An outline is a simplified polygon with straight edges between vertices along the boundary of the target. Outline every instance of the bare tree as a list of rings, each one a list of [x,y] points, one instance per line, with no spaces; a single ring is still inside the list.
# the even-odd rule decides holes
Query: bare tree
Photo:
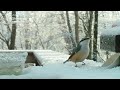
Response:
[[[1,48],[4,49],[4,41],[1,41]],[[4,33],[3,26],[1,23],[1,33]]]
[[[10,47],[9,48],[10,50],[15,49],[15,45],[16,33],[16,11],[12,11],[12,23],[13,21],[12,26],[11,39]]]
[[[92,31],[93,33],[92,28],[93,23],[92,25],[93,21],[93,11],[89,11],[89,17],[90,15],[88,22],[88,37],[93,37],[92,36]],[[92,46],[93,41],[92,38],[91,38],[90,42],[89,46],[90,44],[90,52],[88,58],[88,59],[92,59],[93,51],[93,47],[92,49],[93,45]]]
[[[76,44],[73,37],[73,33],[70,22],[69,15],[68,11],[66,11],[67,24],[70,35],[70,36],[72,43],[73,48],[76,47]]]
[[[71,40],[70,35],[69,37],[69,32],[67,28],[66,21],[66,19],[64,11],[61,11],[59,12],[60,14],[59,13],[60,19],[58,20],[58,24],[60,25],[60,30],[62,31],[62,35],[66,44],[66,46],[65,47],[69,54],[72,52],[70,51],[72,47],[73,47],[71,43],[72,43]]]
[[[4,36],[0,31],[0,36],[1,34],[0,39],[4,42],[5,42],[8,48],[8,49],[12,50],[10,49],[15,49],[15,45],[16,31],[16,21],[15,23],[16,19],[16,11],[12,11],[12,20],[13,22],[12,27],[12,31],[11,29],[7,19],[6,14],[7,12],[0,11],[0,12],[2,16],[4,21],[7,28],[7,32],[8,36]]]
[[[39,33],[39,26],[34,19],[33,21],[37,30],[35,33],[36,38],[37,37]],[[35,43],[36,47],[37,50],[37,45],[40,43],[43,49],[45,49],[45,47],[40,36],[39,37],[39,41]]]
[[[31,35],[30,28],[30,21],[29,12],[28,11],[26,12],[25,13],[26,20],[24,24],[25,26],[25,37],[24,35],[25,41],[25,49],[31,49],[31,42],[30,38],[31,40],[30,35]]]
[[[79,18],[78,11],[74,11],[75,17],[75,40],[78,45],[79,42]]]
[[[97,61],[97,44],[98,32],[98,11],[95,11],[94,14],[95,19],[94,17],[95,21],[94,19],[94,37],[93,41],[94,39],[93,48],[94,46],[93,50],[94,54],[93,52],[93,60],[96,61]]]

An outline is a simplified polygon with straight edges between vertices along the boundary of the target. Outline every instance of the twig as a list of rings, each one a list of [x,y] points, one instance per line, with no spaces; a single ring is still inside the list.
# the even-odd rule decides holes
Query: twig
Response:
[[[3,16],[5,23],[6,21],[7,28],[11,33],[11,30],[9,26],[8,22],[6,18],[5,13],[4,14],[1,10],[0,13],[2,14],[2,18]]]

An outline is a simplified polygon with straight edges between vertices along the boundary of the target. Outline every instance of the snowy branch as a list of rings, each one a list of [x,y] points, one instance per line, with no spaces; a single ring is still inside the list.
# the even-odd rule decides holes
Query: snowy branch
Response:
[[[88,28],[87,28],[83,19],[79,17],[80,20],[82,21],[85,32],[89,31],[88,30]]]
[[[1,14],[4,19],[4,20],[6,24],[4,25],[6,25],[8,30],[11,32],[11,31],[10,27],[6,18],[6,13],[3,13],[1,10],[0,12]]]
[[[0,35],[3,37],[0,37],[1,40],[5,42],[7,41],[4,36],[3,36],[1,32],[0,31]]]

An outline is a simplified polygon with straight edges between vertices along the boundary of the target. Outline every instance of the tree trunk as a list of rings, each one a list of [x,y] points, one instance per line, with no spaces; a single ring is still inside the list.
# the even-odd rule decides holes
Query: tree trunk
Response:
[[[25,37],[24,35],[25,39],[25,49],[30,50],[31,48],[31,44],[30,37],[31,39],[30,32],[31,34],[30,29],[30,27],[29,29],[30,25],[29,12],[24,13],[27,14],[24,16],[26,16],[25,29]]]
[[[15,23],[16,19],[16,11],[12,11],[12,20],[13,24],[12,22],[12,28],[11,37],[10,48],[8,49],[12,50],[15,49],[15,45],[16,33],[16,21]]]
[[[61,20],[59,20],[59,23],[61,28],[60,29],[62,32],[62,34],[64,38],[65,43],[66,43],[65,47],[69,54],[71,54],[71,51],[70,51],[72,47],[73,47],[71,43],[71,39],[69,35],[67,34],[69,33],[67,29],[66,23],[66,19],[64,13],[65,15],[64,11],[60,11],[60,14]]]
[[[93,48],[94,46],[93,50],[94,54],[93,52],[93,60],[96,61],[97,61],[97,42],[98,30],[98,11],[95,11],[94,13],[95,17],[94,26],[94,39]]]
[[[90,19],[89,17],[88,24],[88,36],[91,37],[92,37],[92,28],[93,16],[93,11],[89,11]],[[90,46],[90,50],[89,54],[88,59],[92,59],[93,50],[92,45],[92,38],[90,41],[89,48]]]
[[[75,36],[76,44],[80,43],[79,42],[79,18],[78,11],[74,11],[75,17]]]
[[[76,44],[73,38],[73,34],[72,29],[70,23],[69,14],[67,10],[66,12],[67,24],[69,30],[70,36],[72,43],[73,48],[76,47]]]
[[[1,49],[4,49],[4,41],[1,41]],[[1,29],[2,31],[0,32],[4,33],[3,25],[1,23]]]

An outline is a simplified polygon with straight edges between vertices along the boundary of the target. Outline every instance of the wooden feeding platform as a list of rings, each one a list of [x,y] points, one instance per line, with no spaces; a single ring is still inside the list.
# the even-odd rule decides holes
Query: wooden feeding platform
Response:
[[[102,67],[111,68],[118,66],[120,66],[120,29],[119,31],[120,27],[116,27],[118,28],[114,28],[103,31],[103,32],[100,37],[100,49],[113,52],[116,53],[110,57],[110,58],[106,60],[104,64],[103,63]]]
[[[27,53],[27,57],[26,58],[25,63],[35,63],[36,66],[41,66],[42,65],[40,59],[39,61],[39,57],[38,59],[37,57],[34,53],[35,51],[39,52],[40,51],[44,51],[42,50],[3,50],[1,51],[0,52],[1,53],[12,53],[12,52],[16,53],[14,52],[19,53],[25,53],[26,52]]]
[[[43,62],[45,65],[46,59],[48,63],[50,61],[66,60],[65,59],[66,57],[66,59],[70,56],[68,55],[54,51],[50,50],[4,50],[0,51],[1,58],[0,56],[0,58],[7,60],[7,62],[2,64],[5,64],[4,67],[1,67],[0,70],[2,70],[2,73],[0,74],[20,74],[21,73],[23,68],[26,68],[30,66],[43,66]],[[16,69],[16,67],[19,69],[18,73],[16,73],[16,70],[15,71],[10,69],[11,68]],[[7,67],[7,65],[8,64],[11,66]],[[9,56],[10,58],[11,56],[11,60],[9,60]],[[0,60],[1,62],[0,63],[1,64],[3,60],[2,61]],[[6,71],[6,69],[7,69],[9,70]],[[21,61],[19,60],[20,58],[21,60]],[[5,71],[7,72],[5,73],[4,71]],[[8,57],[8,58],[4,58],[7,57]],[[12,60],[13,59],[15,60]],[[18,62],[19,61],[21,62]]]
[[[21,73],[23,69],[24,68],[28,67],[32,65],[33,67],[33,65],[40,66],[42,65],[40,61],[35,55],[33,50],[3,50],[1,51],[0,52],[0,60],[1,58],[0,63],[0,74],[13,74],[17,75],[21,74]]]

